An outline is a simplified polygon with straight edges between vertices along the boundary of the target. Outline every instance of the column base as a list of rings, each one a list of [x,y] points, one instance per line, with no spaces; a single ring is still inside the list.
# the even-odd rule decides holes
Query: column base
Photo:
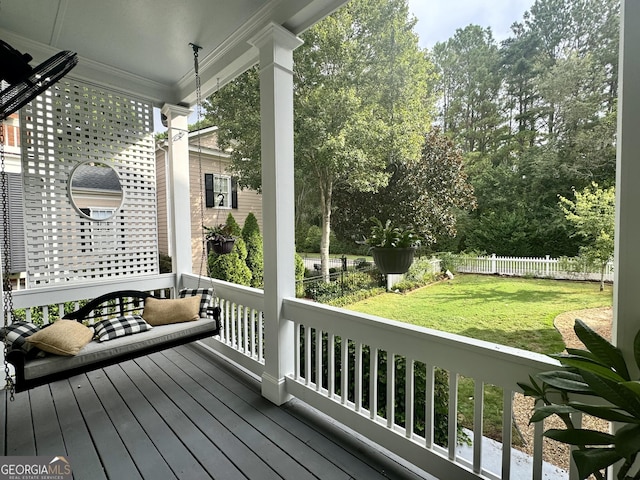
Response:
[[[266,373],[263,373],[262,378],[262,396],[276,405],[281,405],[294,398],[286,392],[285,378],[278,379]]]

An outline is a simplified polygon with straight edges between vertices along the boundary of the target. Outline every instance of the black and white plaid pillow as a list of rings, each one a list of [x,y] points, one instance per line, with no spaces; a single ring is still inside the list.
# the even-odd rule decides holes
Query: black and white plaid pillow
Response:
[[[40,327],[30,322],[15,322],[5,328],[2,328],[0,335],[3,340],[6,338],[9,348],[20,348],[26,351],[31,350],[32,345],[25,342],[26,338],[40,330]]]
[[[203,318],[207,317],[207,308],[212,305],[213,293],[213,288],[200,288],[196,289],[183,289],[179,291],[179,298],[184,298],[190,296],[202,295],[201,296],[199,315],[202,319]]]
[[[111,340],[120,337],[146,331],[152,328],[140,315],[127,315],[100,321],[93,325],[95,332],[95,338],[101,342]]]

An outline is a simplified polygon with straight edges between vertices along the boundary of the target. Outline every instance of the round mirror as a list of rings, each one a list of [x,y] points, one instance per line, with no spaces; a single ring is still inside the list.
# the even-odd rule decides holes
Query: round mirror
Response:
[[[122,205],[124,195],[120,180],[115,170],[109,165],[98,162],[85,162],[76,166],[71,174],[69,184],[69,192],[72,204],[82,216],[97,221],[109,219],[115,215]]]

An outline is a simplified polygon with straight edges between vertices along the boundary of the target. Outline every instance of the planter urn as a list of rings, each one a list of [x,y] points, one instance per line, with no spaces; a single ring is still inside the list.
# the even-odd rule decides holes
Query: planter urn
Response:
[[[375,263],[382,274],[399,274],[406,273],[409,269],[413,261],[416,249],[416,247],[398,248],[392,248],[374,247],[372,251],[372,255]]]
[[[208,251],[213,250],[217,254],[227,254],[231,252],[233,248],[235,242],[235,238],[231,237],[226,237],[218,236],[208,241]]]

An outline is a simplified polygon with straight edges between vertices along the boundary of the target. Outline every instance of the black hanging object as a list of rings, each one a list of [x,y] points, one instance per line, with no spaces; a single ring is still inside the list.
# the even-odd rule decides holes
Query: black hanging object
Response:
[[[10,85],[0,92],[0,121],[2,121],[55,83],[70,71],[78,63],[77,54],[69,51],[63,51],[56,54],[36,67],[32,67],[28,64],[32,59],[31,54],[22,54],[4,41],[0,40],[0,80],[6,81]]]

